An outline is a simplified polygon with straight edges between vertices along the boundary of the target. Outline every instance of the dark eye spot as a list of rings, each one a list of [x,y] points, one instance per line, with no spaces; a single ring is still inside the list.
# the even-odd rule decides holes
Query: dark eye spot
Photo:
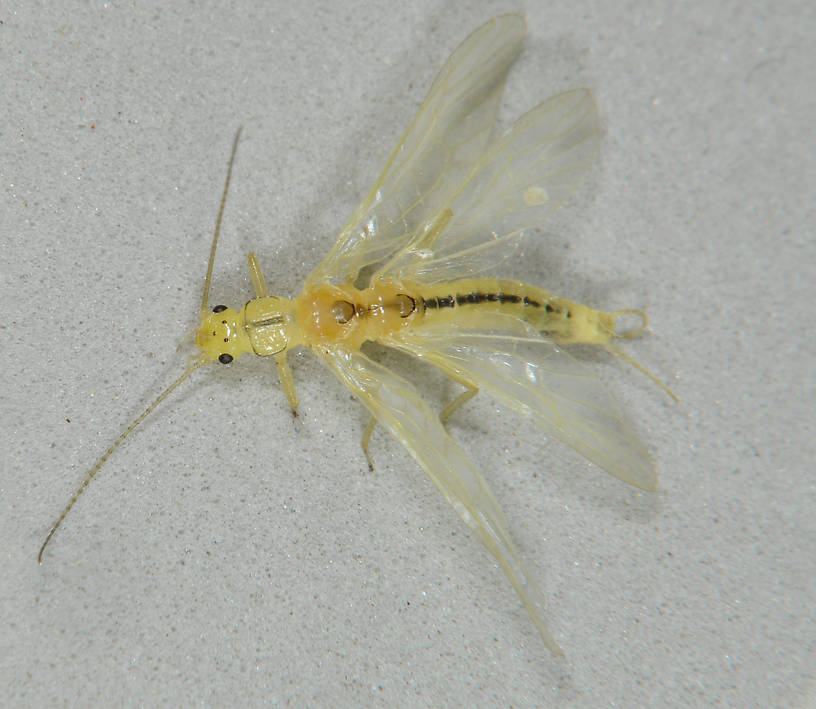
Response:
[[[222,312],[227,309],[227,306],[223,305],[218,305],[213,308],[213,313],[218,313]]]
[[[224,364],[228,364],[232,362],[234,358],[229,354],[225,353],[220,355],[218,359],[220,363]]]

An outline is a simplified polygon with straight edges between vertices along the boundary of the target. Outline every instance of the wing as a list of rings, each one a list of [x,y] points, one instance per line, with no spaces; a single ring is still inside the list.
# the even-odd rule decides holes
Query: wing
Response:
[[[475,167],[473,173],[435,219],[441,227],[428,233],[417,232],[412,241],[374,276],[391,276],[428,283],[478,275],[513,253],[512,245],[528,231],[537,227],[571,195],[595,161],[599,146],[600,120],[594,99],[588,89],[575,89],[550,98],[517,120],[506,133],[490,145]]]
[[[525,31],[524,18],[508,13],[495,18],[479,28],[464,41],[447,61],[436,78],[421,108],[391,155],[381,175],[344,228],[332,250],[307,280],[307,287],[321,281],[353,281],[363,266],[381,261],[403,247],[413,234],[423,230],[428,221],[445,205],[470,172],[490,139],[507,72],[521,50]]]
[[[418,328],[402,337],[383,342],[420,357],[447,373],[471,382],[489,393],[498,401],[531,419],[548,434],[562,441],[615,477],[644,490],[656,490],[656,474],[647,449],[622,416],[612,397],[590,370],[524,323],[506,315],[487,316],[482,328]]]
[[[563,654],[548,629],[543,619],[544,599],[540,590],[526,569],[510,537],[505,518],[486,481],[440,423],[438,417],[421,398],[411,384],[358,351],[353,352],[340,348],[334,348],[320,353],[331,369],[369,411],[381,425],[394,435],[431,479],[462,519],[495,557],[517,592],[548,647],[554,654]]]

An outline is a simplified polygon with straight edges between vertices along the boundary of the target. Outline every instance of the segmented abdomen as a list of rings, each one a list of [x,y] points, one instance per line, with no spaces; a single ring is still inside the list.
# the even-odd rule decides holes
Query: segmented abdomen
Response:
[[[480,314],[490,311],[506,313],[525,321],[537,330],[561,343],[580,342],[590,344],[608,341],[615,327],[610,316],[605,313],[551,294],[544,290],[518,281],[491,279],[464,279],[426,287],[420,287],[415,298],[418,315],[429,322],[439,323],[447,321],[471,324],[478,327]]]

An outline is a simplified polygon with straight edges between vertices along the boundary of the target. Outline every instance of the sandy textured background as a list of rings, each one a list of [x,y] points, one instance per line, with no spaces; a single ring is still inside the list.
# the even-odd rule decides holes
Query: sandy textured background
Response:
[[[814,345],[815,17],[812,2],[532,3],[331,3],[238,1],[231,3],[27,3],[0,9],[0,176],[0,336],[4,365],[0,475],[0,702],[4,706],[337,706],[812,706],[815,699]],[[57,535],[43,567],[34,562],[41,539],[91,462],[181,367],[175,344],[194,326],[206,256],[233,132],[244,126],[214,287],[218,300],[241,305],[250,293],[244,258],[254,247],[276,292],[293,296],[374,179],[447,55],[478,24],[508,8],[525,10],[531,37],[510,81],[502,116],[508,121],[559,90],[586,84],[595,91],[606,129],[597,170],[530,247],[517,274],[597,307],[646,307],[652,335],[627,344],[627,351],[670,382],[683,401],[678,406],[628,366],[598,356],[593,365],[615,391],[655,454],[663,491],[653,496],[635,493],[480,396],[451,427],[489,477],[525,556],[549,598],[548,620],[568,659],[553,660],[497,567],[397,444],[379,431],[372,446],[379,472],[366,475],[358,441],[365,419],[356,403],[307,352],[291,359],[303,408],[294,426],[273,367],[259,360],[203,371],[110,461]]]

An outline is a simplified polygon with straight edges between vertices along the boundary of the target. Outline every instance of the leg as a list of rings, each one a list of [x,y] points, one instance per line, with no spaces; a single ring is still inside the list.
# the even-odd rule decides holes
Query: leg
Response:
[[[364,430],[361,441],[361,446],[367,461],[370,473],[374,471],[374,467],[373,462],[370,456],[369,449],[370,440],[374,429],[376,425],[376,419],[372,417]]]
[[[463,378],[454,372],[444,370],[446,374],[458,382],[465,386],[467,390],[463,392],[452,402],[443,409],[439,414],[440,422],[444,425],[453,413],[477,394],[479,390],[476,385]],[[367,461],[370,473],[374,471],[374,465],[369,452],[370,441],[374,430],[376,426],[376,419],[372,417],[363,432],[361,442],[361,446]]]
[[[456,410],[475,396],[479,391],[478,387],[467,381],[459,380],[463,385],[467,387],[467,390],[461,393],[454,401],[449,404],[440,412],[439,417],[440,421],[443,425],[447,425],[447,421]]]
[[[439,415],[440,421],[444,426],[456,410],[476,396],[479,391],[478,386],[461,375],[453,369],[437,365],[442,372],[466,388],[455,400],[442,409]]]
[[[297,415],[298,400],[293,378],[285,354],[275,355],[275,359],[282,387],[286,395],[292,409],[294,417]]]
[[[257,298],[269,296],[268,289],[259,263],[254,253],[249,251],[248,257],[248,261],[251,278],[256,295]]]
[[[275,358],[282,387],[286,395],[292,409],[293,415],[297,416],[298,399],[293,378],[286,358],[285,354],[276,355]],[[269,296],[268,288],[259,263],[253,251],[248,253],[248,264],[253,287],[258,298]]]

